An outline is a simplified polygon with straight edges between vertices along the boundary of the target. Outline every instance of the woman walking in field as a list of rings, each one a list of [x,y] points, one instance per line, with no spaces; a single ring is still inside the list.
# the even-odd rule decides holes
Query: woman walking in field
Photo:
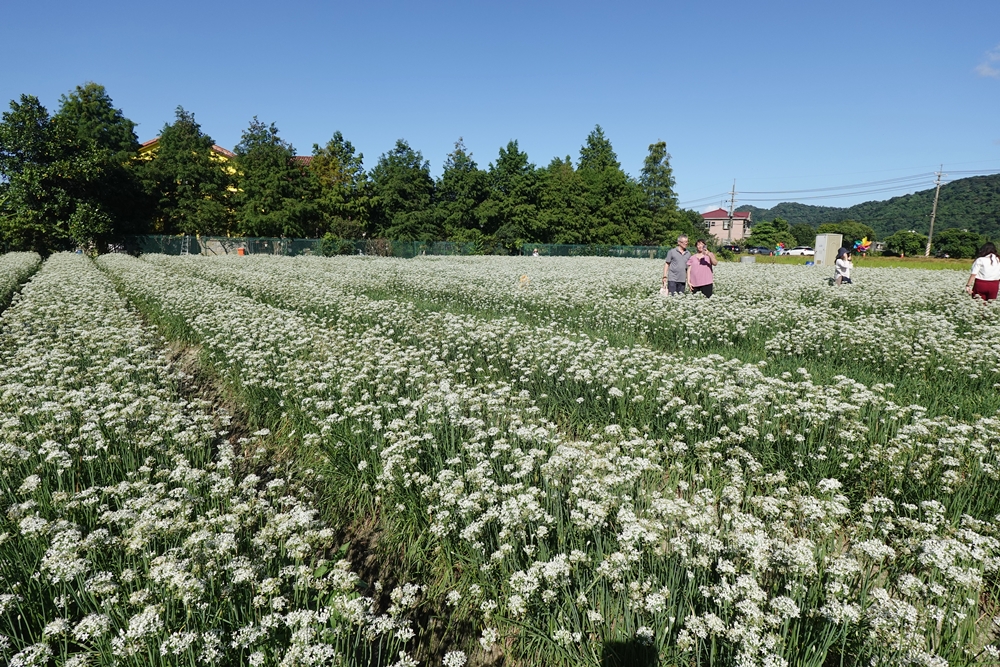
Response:
[[[1000,257],[998,257],[995,245],[988,241],[977,252],[966,287],[966,292],[974,297],[978,297],[988,301],[997,299],[1000,282]]]
[[[697,253],[691,256],[687,261],[687,282],[691,289],[692,293],[700,292],[707,298],[712,296],[714,285],[714,268],[718,263],[714,253],[707,250],[706,240],[700,239],[696,243]]]

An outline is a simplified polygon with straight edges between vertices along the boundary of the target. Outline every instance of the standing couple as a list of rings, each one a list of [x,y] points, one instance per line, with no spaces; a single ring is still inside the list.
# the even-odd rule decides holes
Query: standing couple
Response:
[[[677,247],[671,249],[666,257],[661,288],[661,293],[666,293],[672,295],[686,292],[686,286],[690,286],[692,293],[699,292],[710,298],[713,292],[714,276],[714,268],[718,263],[714,253],[708,251],[706,242],[700,238],[696,243],[696,254],[692,255],[687,249],[688,243],[688,236],[679,236],[677,242]]]

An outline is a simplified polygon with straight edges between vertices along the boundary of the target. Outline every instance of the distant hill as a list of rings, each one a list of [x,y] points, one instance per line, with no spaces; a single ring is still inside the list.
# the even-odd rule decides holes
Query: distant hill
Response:
[[[752,221],[770,220],[780,216],[791,224],[804,223],[814,226],[827,222],[836,222],[849,219],[867,224],[875,230],[880,239],[902,229],[911,230],[927,234],[934,194],[933,188],[911,194],[880,201],[871,201],[844,208],[793,203],[781,203],[769,209],[747,206],[738,207],[738,211],[752,211]],[[1000,174],[965,178],[942,185],[934,229],[939,230],[955,227],[977,232],[993,239],[1000,239]]]

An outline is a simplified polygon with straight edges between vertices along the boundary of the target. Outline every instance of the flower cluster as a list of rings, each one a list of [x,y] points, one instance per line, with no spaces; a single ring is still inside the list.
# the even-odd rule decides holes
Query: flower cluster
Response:
[[[731,280],[731,297],[658,299],[645,262],[500,258],[397,261],[366,258],[153,258],[106,257],[100,263],[127,296],[178,338],[196,344],[238,395],[274,420],[304,450],[326,457],[323,473],[377,507],[382,521],[405,532],[451,575],[425,585],[443,593],[442,605],[479,620],[483,650],[502,644],[527,656],[542,651],[588,663],[601,642],[625,641],[746,664],[815,664],[856,655],[880,663],[972,662],[994,653],[991,598],[997,571],[1000,420],[989,414],[960,415],[932,391],[925,404],[899,401],[892,383],[866,384],[836,371],[818,382],[805,367],[793,373],[698,350],[718,349],[800,357],[828,369],[868,343],[859,333],[864,322],[900,313],[882,348],[870,364],[851,367],[869,373],[902,356],[896,336],[914,337],[946,320],[933,354],[910,362],[909,370],[965,369],[961,349],[994,349],[997,318],[995,307],[952,297],[948,272],[871,271],[866,291],[827,290],[811,268],[723,266],[718,281]],[[971,405],[984,379],[963,376]],[[811,348],[804,327],[832,332]],[[784,336],[804,347],[789,351],[767,343]],[[850,324],[857,338],[834,335]],[[531,270],[530,288],[516,280]],[[663,351],[675,344],[688,353]]]
[[[269,465],[266,478],[238,472],[253,467],[240,453],[261,447],[265,432],[241,439],[227,438],[231,418],[194,394],[191,376],[172,360],[164,340],[153,334],[88,257],[61,253],[50,257],[0,319],[0,560],[0,655],[7,664],[114,664],[125,665],[224,664],[289,665],[337,664],[347,658],[365,660],[359,641],[387,654],[398,651],[411,632],[404,613],[378,614],[375,600],[359,595],[361,583],[345,561],[329,557],[337,548],[333,530],[322,521],[308,491],[282,467]]]

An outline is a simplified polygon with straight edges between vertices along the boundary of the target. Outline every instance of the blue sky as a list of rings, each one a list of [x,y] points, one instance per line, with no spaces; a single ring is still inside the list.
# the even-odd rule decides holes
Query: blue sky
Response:
[[[839,206],[930,188],[939,164],[951,178],[1000,171],[1000,1],[954,0],[950,3],[915,0],[723,2],[284,2],[56,2],[5,2],[0,30],[0,103],[33,93],[53,112],[61,95],[89,80],[104,85],[118,107],[137,124],[140,141],[155,137],[181,104],[221,146],[233,147],[253,116],[274,124],[302,155],[340,130],[364,155],[367,169],[401,137],[428,159],[435,175],[459,136],[484,169],[512,138],[538,167],[570,154],[575,160],[588,133],[600,123],[626,171],[637,177],[650,142],[667,141],[681,202],[702,211],[719,204],[735,180],[738,202],[766,207],[781,200]],[[880,186],[861,185],[921,175]],[[750,193],[808,190],[784,195]],[[817,191],[847,184],[859,187]]]

